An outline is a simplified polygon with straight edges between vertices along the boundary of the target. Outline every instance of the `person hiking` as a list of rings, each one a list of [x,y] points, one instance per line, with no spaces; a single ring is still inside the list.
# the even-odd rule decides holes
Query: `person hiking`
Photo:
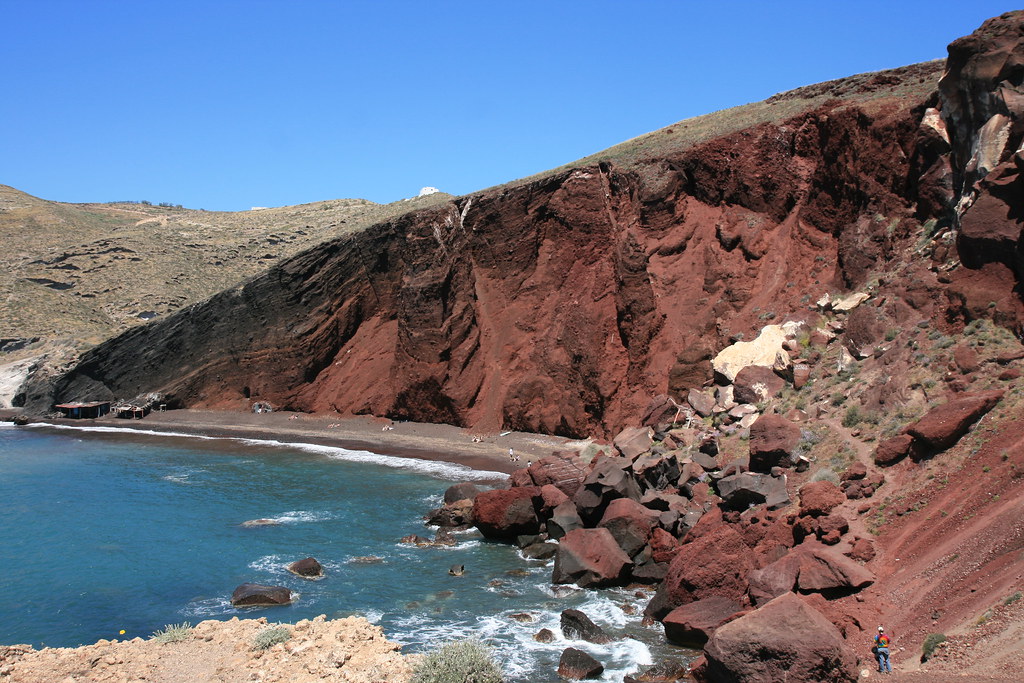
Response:
[[[877,635],[874,638],[874,652],[878,665],[878,672],[887,674],[892,672],[889,654],[890,656],[889,648],[891,641],[890,637],[886,635],[883,626],[879,626]]]

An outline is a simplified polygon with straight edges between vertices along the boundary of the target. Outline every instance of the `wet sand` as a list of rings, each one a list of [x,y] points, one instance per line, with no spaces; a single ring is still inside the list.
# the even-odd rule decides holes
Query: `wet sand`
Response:
[[[459,463],[474,469],[509,473],[558,450],[579,450],[587,443],[558,437],[518,432],[485,435],[449,425],[403,422],[371,417],[344,417],[284,412],[264,413],[260,414],[222,411],[175,410],[152,413],[142,419],[122,419],[109,416],[93,420],[50,419],[32,421],[64,425],[118,427],[216,437],[274,440],[286,443],[309,443],[368,451],[384,455]],[[509,448],[520,458],[516,463],[509,459]]]

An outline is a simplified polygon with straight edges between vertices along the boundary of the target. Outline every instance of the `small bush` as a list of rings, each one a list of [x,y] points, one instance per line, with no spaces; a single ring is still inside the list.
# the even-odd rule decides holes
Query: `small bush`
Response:
[[[466,640],[446,644],[439,649],[427,655],[416,668],[413,674],[412,683],[503,683],[504,679],[500,668],[494,659],[491,648],[476,640]]]
[[[838,474],[834,470],[824,467],[817,470],[812,476],[810,481],[814,482],[819,481],[829,481],[838,486],[840,482]]]
[[[188,621],[177,625],[173,624],[166,625],[162,630],[157,630],[152,634],[151,639],[160,643],[167,643],[183,641],[187,639],[191,636],[192,626]]]
[[[890,328],[885,335],[885,341],[893,341],[898,335],[898,330],[894,328]]]
[[[933,654],[938,645],[946,640],[946,635],[939,633],[932,633],[925,638],[922,649],[922,662],[927,661]]]
[[[257,633],[252,642],[252,650],[266,650],[274,645],[288,641],[291,637],[291,632],[288,628],[281,626],[277,626],[264,629]]]
[[[1004,599],[1003,603],[1004,607],[1010,605],[1022,598],[1022,592],[1018,591]]]
[[[848,428],[852,428],[858,425],[862,419],[859,406],[855,405],[850,405],[846,411],[842,419],[842,426]]]

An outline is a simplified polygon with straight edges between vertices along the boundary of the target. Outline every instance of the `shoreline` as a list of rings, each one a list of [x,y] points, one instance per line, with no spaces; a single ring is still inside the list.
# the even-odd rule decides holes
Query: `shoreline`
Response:
[[[184,409],[167,411],[154,411],[142,419],[126,419],[109,416],[94,419],[32,418],[30,424],[63,427],[100,427],[205,437],[279,442],[286,445],[308,444],[359,450],[392,457],[454,463],[479,471],[497,472],[506,475],[558,450],[579,451],[587,442],[552,436],[517,432],[494,434],[478,433],[451,425],[392,421],[388,419],[363,416],[344,417],[290,412],[257,413]],[[510,447],[520,460],[512,463],[508,454]]]

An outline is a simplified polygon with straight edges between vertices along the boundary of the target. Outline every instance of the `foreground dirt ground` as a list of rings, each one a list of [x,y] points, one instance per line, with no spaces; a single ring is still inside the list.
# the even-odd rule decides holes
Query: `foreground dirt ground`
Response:
[[[0,679],[20,683],[126,682],[145,681],[152,683],[214,682],[219,683],[283,682],[296,683],[331,681],[358,683],[384,681],[398,683],[409,680],[416,656],[402,656],[398,645],[387,640],[380,628],[359,617],[331,620],[321,617],[281,626],[291,634],[288,640],[265,649],[254,649],[254,641],[261,632],[275,626],[263,618],[253,620],[205,621],[197,625],[188,637],[177,642],[162,642],[137,638],[124,642],[101,640],[95,644],[76,648],[49,648],[34,650],[25,645],[0,646]]]

